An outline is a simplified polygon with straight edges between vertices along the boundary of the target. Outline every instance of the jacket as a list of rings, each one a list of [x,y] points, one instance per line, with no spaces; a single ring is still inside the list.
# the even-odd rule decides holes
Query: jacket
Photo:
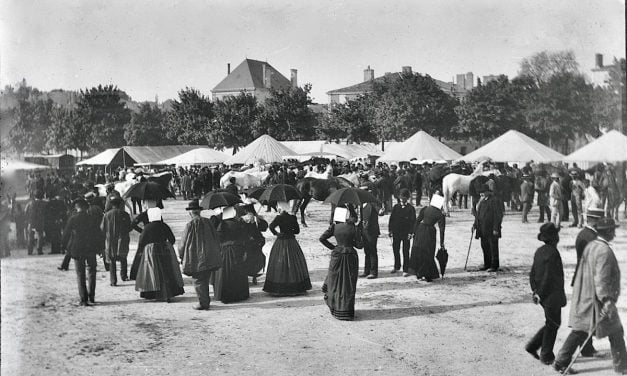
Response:
[[[540,298],[543,307],[564,307],[566,304],[566,297],[564,289],[564,279],[563,266],[560,254],[556,247],[545,244],[536,250],[531,270],[529,275],[531,288]]]
[[[100,224],[100,228],[104,235],[105,239],[105,261],[110,263],[113,258],[120,257],[126,258],[128,254],[129,250],[131,223],[130,215],[121,209],[111,209],[104,215]]]
[[[86,257],[101,251],[100,240],[102,237],[102,233],[100,229],[98,220],[84,211],[80,211],[74,215],[69,219],[62,237],[62,248],[66,250],[72,258]]]
[[[571,283],[571,286],[574,286],[576,276],[581,260],[583,253],[587,245],[597,237],[597,233],[595,229],[587,225],[578,233],[575,242],[575,246],[577,257],[577,261],[575,269]]]
[[[527,180],[526,180],[522,182],[520,187],[521,191],[521,201],[524,202],[528,203],[532,203],[534,198],[534,188],[533,183]]]
[[[188,222],[184,229],[180,240],[179,255],[182,261],[183,269],[183,273],[187,275],[191,275],[199,272],[216,270],[220,268],[222,263],[221,252],[222,252],[219,237],[216,229],[209,219],[202,217],[197,217]]]
[[[612,318],[607,318],[601,321],[600,315],[603,304],[607,299],[616,302],[620,294],[620,269],[616,258],[612,249],[604,239],[598,238],[586,246],[580,264],[579,270],[576,275],[572,296],[569,323],[573,330],[588,331],[598,323],[595,336],[598,338],[602,338],[613,332],[619,331],[622,327],[619,315],[615,314]]]
[[[497,232],[497,237],[501,238],[501,226],[503,217],[502,204],[494,195],[490,194],[480,200],[477,205],[475,220],[474,224],[476,231],[475,239],[478,239],[484,237],[489,237],[494,236],[493,232]]]
[[[362,220],[363,231],[363,235],[366,240],[375,239],[380,235],[380,228],[378,220],[378,211],[376,207],[371,203],[367,203],[362,210],[363,222]]]
[[[321,236],[319,240],[323,245],[329,249],[342,253],[356,253],[355,248],[363,248],[363,243],[360,229],[354,225],[346,223],[340,223],[336,224],[332,224]],[[328,239],[334,236],[337,241],[337,245],[333,245]]]
[[[395,204],[390,215],[388,227],[389,227],[389,233],[393,234],[394,237],[399,237],[406,238],[408,234],[413,234],[414,226],[416,218],[415,208],[409,203],[404,207],[400,204]]]

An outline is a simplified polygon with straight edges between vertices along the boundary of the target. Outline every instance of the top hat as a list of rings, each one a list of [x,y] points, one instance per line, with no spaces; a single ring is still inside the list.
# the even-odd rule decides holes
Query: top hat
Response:
[[[186,210],[203,210],[203,206],[202,208],[199,204],[199,200],[197,199],[192,199],[194,200],[190,201],[188,205],[185,209]]]
[[[593,227],[597,230],[603,230],[614,229],[620,226],[611,218],[604,217],[599,220]]]

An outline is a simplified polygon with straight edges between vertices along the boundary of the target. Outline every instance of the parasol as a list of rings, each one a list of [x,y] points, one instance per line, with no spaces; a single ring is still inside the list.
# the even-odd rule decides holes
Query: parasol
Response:
[[[253,188],[248,188],[242,191],[245,195],[246,193],[246,197],[254,199],[259,201],[260,197],[262,194],[266,189],[266,187],[251,187]]]
[[[438,251],[436,256],[436,260],[437,258],[439,264],[442,277],[444,276],[449,256],[447,250],[443,247],[441,247]]]
[[[150,181],[145,181],[132,185],[124,194],[123,199],[136,198],[144,200],[148,199],[161,200],[170,197],[175,198],[174,194],[165,187],[156,182]]]
[[[270,202],[275,202],[279,201],[288,202],[288,201],[301,198],[300,192],[293,186],[285,184],[278,184],[267,187],[264,191],[260,196],[258,200],[261,202],[267,201]]]
[[[200,204],[203,208],[209,209],[213,209],[219,207],[233,206],[237,203],[241,203],[242,202],[240,197],[227,192],[214,191],[207,194],[202,200]]]
[[[360,206],[364,203],[369,202],[378,202],[378,199],[369,192],[365,190],[357,188],[344,188],[337,190],[332,193],[325,199],[323,203],[328,204],[332,204],[336,206],[339,206],[348,204],[352,204],[356,207]]]

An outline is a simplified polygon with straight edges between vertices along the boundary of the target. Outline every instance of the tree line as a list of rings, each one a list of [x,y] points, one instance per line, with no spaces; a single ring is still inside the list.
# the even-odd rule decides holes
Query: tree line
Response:
[[[586,81],[571,51],[538,53],[522,61],[518,76],[510,80],[505,75],[486,83],[479,82],[461,100],[443,91],[430,76],[417,73],[399,73],[374,81],[372,91],[346,103],[330,105],[327,112],[317,113],[311,110],[310,83],[302,87],[273,90],[263,102],[246,93],[214,101],[194,88],[181,89],[169,108],[163,109],[153,103],[141,103],[136,111],[131,111],[126,104],[130,98],[113,84],[80,90],[71,106],[56,106],[51,99],[43,99],[37,89],[22,85],[14,92],[18,103],[9,113],[15,124],[9,132],[9,143],[18,154],[75,149],[85,152],[96,152],[125,145],[168,145],[175,144],[208,145],[215,148],[241,148],[264,133],[280,140],[302,140],[323,139],[339,142],[384,142],[388,140],[403,140],[421,129],[436,137],[451,140],[487,141],[511,129],[518,130],[562,152],[568,152],[568,142],[586,134],[597,136],[601,129],[621,129],[626,119],[625,84],[625,59],[614,60],[606,87],[596,87]]]

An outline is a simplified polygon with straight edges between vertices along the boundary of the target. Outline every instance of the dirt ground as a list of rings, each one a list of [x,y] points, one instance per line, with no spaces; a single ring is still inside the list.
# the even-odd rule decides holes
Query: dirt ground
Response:
[[[231,305],[212,301],[210,311],[196,311],[191,308],[197,301],[190,279],[185,278],[186,293],[168,304],[140,299],[132,281],[119,283],[117,287],[109,286],[108,276],[99,260],[95,307],[79,307],[73,263],[67,272],[56,270],[62,259],[60,255],[28,256],[25,249],[14,250],[12,256],[1,260],[1,375],[197,375],[201,374],[266,375],[556,375],[556,371],[532,358],[523,349],[525,343],[543,324],[543,311],[531,302],[528,275],[534,251],[541,244],[537,240],[537,208],[532,212],[529,224],[521,224],[520,213],[508,211],[503,224],[503,237],[500,242],[502,272],[495,274],[463,271],[473,217],[466,211],[454,211],[447,222],[446,243],[450,258],[445,278],[429,283],[391,273],[393,262],[391,243],[387,235],[388,216],[380,217],[383,235],[379,240],[380,278],[375,280],[359,279],[356,300],[356,320],[352,322],[337,321],[331,316],[320,291],[330,254],[317,240],[326,227],[330,207],[315,202],[309,206],[309,226],[298,237],[308,263],[313,289],[304,296],[279,298],[271,297],[262,291],[263,276],[257,286],[250,285],[251,298]],[[566,281],[570,283],[576,260],[574,245],[577,229],[563,228],[559,247],[564,263]],[[164,219],[179,237],[188,218],[183,200],[166,201]],[[574,368],[590,375],[613,374],[609,359],[580,359]],[[627,228],[619,228],[614,245],[623,272],[627,273]],[[474,240],[470,254],[469,268],[476,269],[482,262],[479,242]],[[559,331],[555,352],[559,349],[569,331],[567,326],[569,306],[562,310],[563,324]],[[598,350],[609,353],[609,342],[605,339],[594,342]],[[627,316],[627,297],[617,303],[624,321]],[[274,239],[268,230],[264,251],[268,256]],[[137,234],[132,233],[130,261],[136,248]],[[261,213],[270,221],[275,214]],[[363,251],[360,251],[360,267],[363,267]]]

